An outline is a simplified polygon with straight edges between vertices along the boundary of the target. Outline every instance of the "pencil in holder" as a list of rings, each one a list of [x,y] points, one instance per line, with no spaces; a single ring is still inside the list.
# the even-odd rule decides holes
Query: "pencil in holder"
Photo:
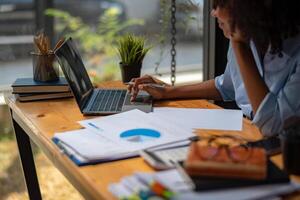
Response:
[[[58,65],[55,64],[55,56],[53,52],[50,52],[46,54],[44,54],[32,52],[31,54],[33,57],[33,79],[36,81],[46,82],[55,81],[59,79],[59,69]]]

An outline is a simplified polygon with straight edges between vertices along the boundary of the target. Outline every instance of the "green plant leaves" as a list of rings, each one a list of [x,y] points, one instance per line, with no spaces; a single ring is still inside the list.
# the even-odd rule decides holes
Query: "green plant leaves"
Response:
[[[151,47],[144,48],[146,39],[143,37],[135,36],[132,34],[126,34],[119,39],[118,44],[118,52],[122,63],[127,65],[138,64],[142,63],[143,60],[146,54],[151,48]]]

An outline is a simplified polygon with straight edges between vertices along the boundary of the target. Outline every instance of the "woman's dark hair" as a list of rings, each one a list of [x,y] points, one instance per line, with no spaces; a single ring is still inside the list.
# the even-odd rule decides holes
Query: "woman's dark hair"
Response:
[[[214,8],[219,7],[228,9],[232,21],[231,24],[232,31],[234,31],[237,26],[242,33],[247,38],[252,39],[259,49],[266,49],[270,44],[272,54],[281,53],[283,40],[297,35],[300,31],[300,11],[299,0],[214,0]]]

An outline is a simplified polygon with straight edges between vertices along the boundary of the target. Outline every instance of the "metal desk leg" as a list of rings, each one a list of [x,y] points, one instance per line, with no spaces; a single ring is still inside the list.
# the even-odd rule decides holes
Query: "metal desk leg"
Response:
[[[34,162],[32,150],[30,143],[30,139],[23,129],[21,128],[17,122],[13,119],[13,124],[14,128],[20,156],[21,161],[26,184],[30,200],[40,200],[42,199],[38,181]]]

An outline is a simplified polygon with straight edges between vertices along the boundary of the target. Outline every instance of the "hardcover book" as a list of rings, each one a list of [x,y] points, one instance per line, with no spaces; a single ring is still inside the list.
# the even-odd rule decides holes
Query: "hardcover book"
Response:
[[[23,102],[30,101],[42,100],[51,99],[63,98],[72,97],[72,92],[60,92],[56,93],[29,93],[31,94],[24,93],[16,94],[16,97],[19,101]]]
[[[62,92],[70,92],[70,89],[66,80],[64,77],[60,77],[59,80],[51,82],[42,82],[34,81],[33,78],[19,78],[12,84],[13,92],[14,94],[27,93],[48,93],[53,92],[51,93]]]

